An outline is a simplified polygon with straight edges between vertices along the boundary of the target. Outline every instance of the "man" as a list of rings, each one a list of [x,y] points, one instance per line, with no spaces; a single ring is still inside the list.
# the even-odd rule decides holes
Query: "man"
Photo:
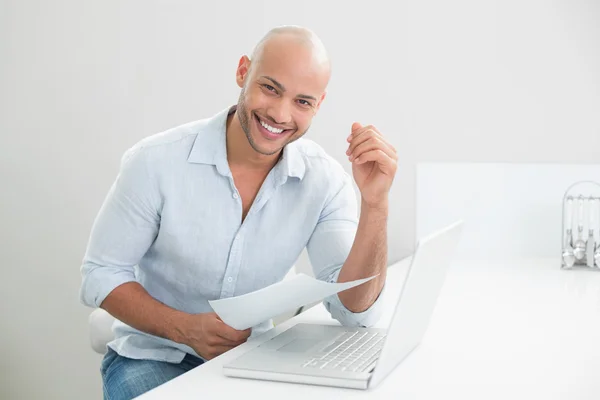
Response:
[[[209,119],[192,122],[142,140],[124,154],[119,174],[95,221],[83,263],[81,297],[84,304],[105,309],[118,320],[114,327],[115,339],[110,343],[101,368],[106,399],[133,398],[236,346],[272,327],[271,321],[241,332],[225,325],[211,309],[208,300],[241,295],[281,281],[306,247],[316,278],[330,282],[343,282],[380,274],[376,279],[323,300],[332,317],[347,326],[370,326],[379,318],[380,298],[386,275],[388,195],[397,167],[396,151],[375,128],[354,123],[349,131],[347,153],[361,197],[360,219],[350,176],[314,142],[300,138],[305,134],[325,97],[331,67],[324,46],[315,34],[305,28],[286,26],[271,30],[255,48],[251,58],[241,57],[235,78],[242,91],[237,104]]]

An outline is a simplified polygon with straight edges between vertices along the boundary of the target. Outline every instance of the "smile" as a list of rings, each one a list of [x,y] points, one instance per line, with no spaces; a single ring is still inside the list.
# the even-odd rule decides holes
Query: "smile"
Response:
[[[285,130],[281,129],[278,129],[271,126],[259,119],[260,124],[266,129],[273,133],[280,134]]]
[[[276,128],[268,124],[255,114],[256,117],[260,125],[267,130],[272,133],[276,134],[280,134],[286,130],[284,129],[282,129]]]
[[[257,122],[257,126],[261,134],[268,140],[277,140],[293,130],[289,129],[277,128],[269,124],[262,119],[255,113],[254,116]]]

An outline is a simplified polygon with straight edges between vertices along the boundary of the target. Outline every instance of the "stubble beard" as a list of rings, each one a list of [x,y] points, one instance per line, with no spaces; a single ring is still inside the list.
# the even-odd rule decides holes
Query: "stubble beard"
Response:
[[[267,152],[259,148],[252,137],[251,132],[251,118],[249,113],[245,105],[245,85],[241,91],[238,101],[237,108],[237,112],[239,123],[243,130],[250,145],[254,150],[260,154],[268,156],[276,154],[282,150],[285,146],[297,140],[306,134],[310,126],[301,134],[294,137],[287,141],[283,146],[276,150],[271,152]]]

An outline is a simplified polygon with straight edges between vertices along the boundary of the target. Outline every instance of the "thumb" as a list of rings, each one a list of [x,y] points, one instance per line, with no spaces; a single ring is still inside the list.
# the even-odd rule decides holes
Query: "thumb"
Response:
[[[356,132],[355,131],[362,128],[362,125],[358,122],[354,122],[352,125],[352,129],[351,127],[352,132]]]

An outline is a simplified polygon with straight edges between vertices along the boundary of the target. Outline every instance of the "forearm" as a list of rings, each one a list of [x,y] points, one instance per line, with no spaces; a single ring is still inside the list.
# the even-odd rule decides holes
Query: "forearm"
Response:
[[[366,310],[375,302],[381,291],[385,281],[387,269],[387,228],[388,208],[387,204],[377,208],[369,208],[365,203],[361,201],[361,214],[354,242],[348,257],[345,262],[338,277],[338,282],[345,282],[368,277],[379,274],[376,278],[354,288],[339,293],[338,297],[347,309],[353,312],[362,312]]]
[[[185,343],[185,324],[189,314],[174,309],[162,303],[155,299],[137,282],[127,282],[115,288],[104,300],[100,306],[117,319],[134,328],[152,335],[168,339],[180,343]]]

